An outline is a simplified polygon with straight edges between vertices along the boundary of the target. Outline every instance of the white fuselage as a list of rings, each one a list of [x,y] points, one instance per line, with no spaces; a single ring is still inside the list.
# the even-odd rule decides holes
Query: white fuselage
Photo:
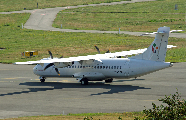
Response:
[[[94,61],[90,62],[84,62],[80,64],[80,62],[76,62],[76,60],[73,65],[67,67],[59,68],[58,69],[60,72],[60,76],[56,73],[55,68],[56,66],[53,65],[44,71],[45,66],[49,64],[50,63],[46,63],[42,66],[38,64],[33,69],[34,74],[44,77],[73,77],[78,79],[79,78],[86,78],[90,81],[98,81],[107,79],[112,78],[132,78],[141,76],[155,71],[169,67],[172,65],[168,62],[159,62],[148,60],[135,59],[123,58],[110,58],[106,59],[101,59],[102,62]]]

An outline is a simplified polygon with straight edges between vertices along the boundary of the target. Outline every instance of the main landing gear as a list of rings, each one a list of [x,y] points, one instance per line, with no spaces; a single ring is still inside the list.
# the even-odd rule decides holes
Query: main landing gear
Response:
[[[114,80],[112,78],[110,79],[105,80],[105,83],[110,83]]]
[[[45,77],[41,77],[39,78],[41,82],[45,82],[46,77],[45,79]]]
[[[88,79],[85,78],[80,81],[81,83],[81,85],[88,85]]]

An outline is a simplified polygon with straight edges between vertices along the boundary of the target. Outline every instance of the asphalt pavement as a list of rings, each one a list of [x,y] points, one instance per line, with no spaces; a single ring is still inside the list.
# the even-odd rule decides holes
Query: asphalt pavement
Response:
[[[152,108],[152,102],[158,105],[162,104],[157,100],[161,98],[165,95],[176,94],[176,87],[182,95],[182,99],[186,99],[186,79],[185,75],[186,71],[186,63],[175,63],[174,66],[169,68],[140,77],[136,79],[114,79],[114,82],[109,84],[102,82],[92,82],[88,85],[81,85],[78,81],[73,78],[48,78],[45,83],[41,83],[38,76],[34,75],[32,70],[34,66],[32,65],[24,65],[0,64],[0,118],[9,118],[25,116],[50,115],[56,115],[72,113],[97,113],[103,112],[107,113],[114,112],[120,112],[141,111],[146,108]]]
[[[152,101],[158,105],[162,104],[157,100],[164,97],[164,95],[168,95],[176,93],[176,87],[184,100],[186,97],[186,79],[185,75],[186,71],[186,63],[175,63],[173,67],[169,68],[150,74],[140,77],[136,79],[114,79],[114,82],[110,84],[102,82],[92,82],[88,85],[83,86],[77,81],[73,78],[52,78],[46,79],[46,83],[40,83],[39,77],[34,75],[32,69],[35,66],[29,65],[24,65],[0,64],[0,118],[9,118],[25,116],[48,115],[52,115],[74,113],[90,113],[107,112],[105,113],[114,112],[120,112],[141,111],[146,108],[152,108]],[[59,31],[66,32],[79,32],[102,33],[118,33],[118,31],[77,30],[64,29],[52,28],[52,22],[55,18],[56,14],[61,10],[72,8],[90,6],[94,5],[80,5],[78,6],[73,6],[52,8],[31,10],[18,11],[10,12],[1,12],[1,14],[19,13],[28,12],[32,14],[24,27],[28,29],[43,30]],[[186,34],[173,33],[175,34],[170,34],[170,37],[177,37],[186,38]],[[133,32],[121,31],[120,33],[136,35],[140,35],[144,32]],[[99,5],[118,4],[122,4],[127,1],[123,1],[121,2],[97,4]],[[135,0],[139,2],[142,0]],[[134,0],[131,2],[135,2]]]

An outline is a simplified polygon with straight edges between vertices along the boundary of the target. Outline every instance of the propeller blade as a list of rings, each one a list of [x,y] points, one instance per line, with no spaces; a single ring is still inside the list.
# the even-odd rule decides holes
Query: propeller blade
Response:
[[[44,69],[45,70],[50,67],[54,65],[53,63],[49,63]]]
[[[44,69],[45,70],[50,67],[54,65],[53,63],[49,63]],[[55,67],[55,70],[60,77],[60,74],[57,67],[56,69]]]
[[[48,51],[50,55],[51,59],[53,59],[53,55],[52,55],[51,51],[48,50]]]
[[[106,53],[110,53],[110,50],[109,50],[107,51],[106,52]]]
[[[98,52],[100,54],[99,48],[95,45],[94,45]]]
[[[60,77],[60,73],[59,72],[61,71],[58,71],[58,68],[55,68],[55,70],[58,74]]]

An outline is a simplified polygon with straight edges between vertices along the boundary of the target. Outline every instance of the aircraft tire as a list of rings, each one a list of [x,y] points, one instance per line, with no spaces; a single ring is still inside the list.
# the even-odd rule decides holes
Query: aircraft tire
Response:
[[[45,82],[45,79],[40,79],[41,82]]]
[[[83,79],[82,81],[81,79],[81,85],[88,85],[88,80],[87,79]]]
[[[109,80],[105,80],[105,83],[112,83],[113,79],[107,79]]]

